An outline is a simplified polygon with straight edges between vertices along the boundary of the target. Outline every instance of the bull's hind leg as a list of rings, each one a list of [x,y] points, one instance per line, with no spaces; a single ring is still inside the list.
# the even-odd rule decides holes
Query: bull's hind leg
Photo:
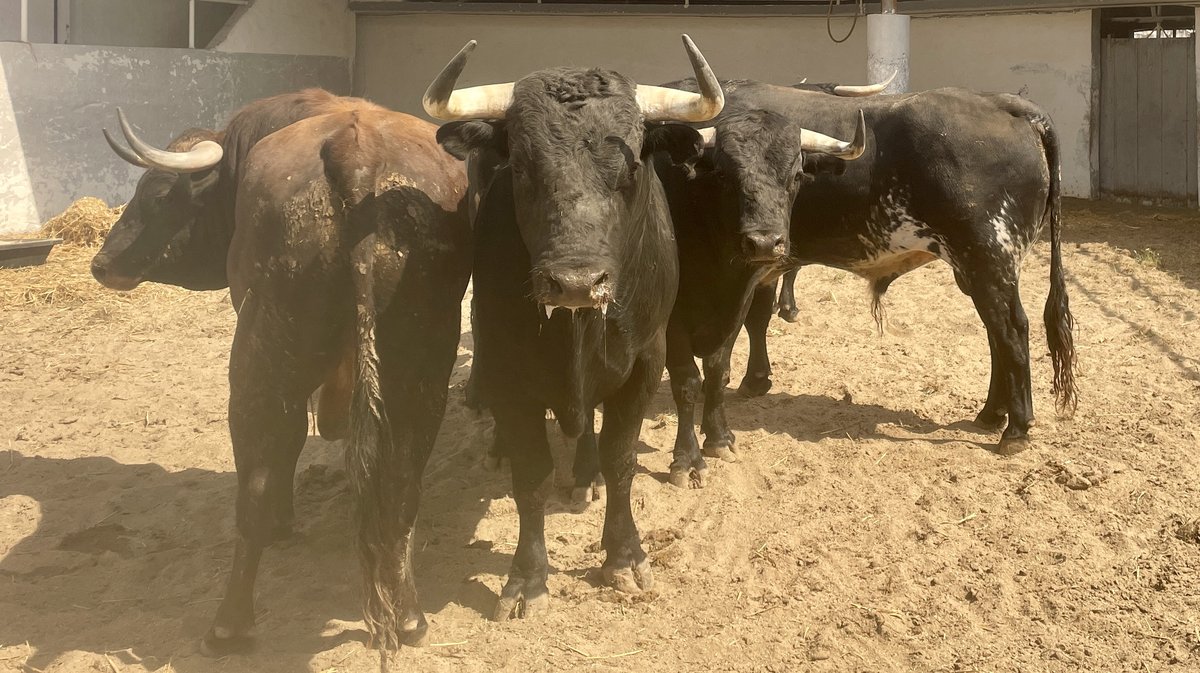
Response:
[[[989,283],[981,278],[972,283],[972,298],[987,330],[992,357],[992,371],[988,399],[980,416],[985,421],[1002,419],[1001,411],[1007,412],[1008,424],[1002,435],[998,449],[1001,454],[1009,455],[1027,448],[1027,432],[1033,421],[1028,336],[1028,321],[1021,302],[1016,282]],[[1015,278],[1015,272],[1008,277]]]
[[[264,548],[291,528],[292,486],[297,459],[305,443],[308,426],[306,401],[315,383],[300,381],[295,373],[301,369],[294,360],[269,357],[263,349],[280,343],[265,340],[264,330],[256,329],[256,317],[242,312],[230,357],[230,387],[229,420],[238,480],[236,507],[237,542],[227,589],[212,626],[201,643],[205,654],[220,655],[244,650],[249,647],[255,619],[253,594],[258,565]]]
[[[745,396],[754,397],[765,395],[772,387],[771,369],[766,342],[766,335],[771,316],[776,284],[765,287],[759,287],[755,292],[745,320],[744,326],[749,339],[749,354],[746,373],[739,387],[739,392]]]
[[[702,487],[707,473],[707,466],[702,456],[695,432],[695,405],[700,399],[702,385],[699,371],[696,366],[685,330],[673,320],[668,329],[667,366],[673,398],[677,409],[677,430],[669,476],[670,483],[681,488]]]
[[[606,482],[607,498],[602,544],[607,556],[601,570],[606,583],[622,592],[635,593],[653,588],[653,581],[649,562],[640,543],[640,537],[633,518],[631,504],[631,487],[637,464],[635,445],[640,432],[644,412],[659,382],[663,366],[662,352],[643,356],[636,361],[629,378],[619,391],[604,402],[604,420],[599,442],[601,469]]]
[[[352,459],[363,465],[353,481],[358,489],[359,552],[366,585],[365,610],[375,646],[393,651],[402,645],[419,646],[426,642],[428,626],[420,606],[413,565],[415,526],[420,503],[420,483],[443,417],[447,401],[447,385],[456,355],[459,320],[457,305],[453,298],[443,306],[417,311],[418,302],[411,296],[400,296],[378,321],[379,388],[386,411],[386,431],[368,443],[369,434],[352,427],[354,442]],[[356,413],[355,423],[365,422]]]
[[[543,408],[526,401],[506,400],[493,405],[493,414],[497,425],[496,437],[512,443],[502,449],[510,459],[513,494],[518,509],[520,526],[518,542],[507,582],[502,590],[494,615],[495,620],[502,621],[515,617],[535,616],[546,611],[549,601],[547,585],[548,565],[544,535],[545,505],[551,487],[553,464],[546,433]]]

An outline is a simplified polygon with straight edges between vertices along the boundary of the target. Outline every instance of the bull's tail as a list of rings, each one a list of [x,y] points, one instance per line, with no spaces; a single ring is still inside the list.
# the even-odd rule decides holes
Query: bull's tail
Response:
[[[1073,416],[1078,402],[1078,391],[1076,381],[1077,358],[1074,343],[1074,320],[1070,310],[1061,250],[1061,165],[1059,140],[1050,118],[1040,111],[1026,117],[1040,137],[1044,149],[1049,175],[1049,188],[1046,216],[1049,220],[1051,249],[1050,290],[1043,314],[1048,344],[1053,365],[1053,391],[1059,413]]]
[[[377,216],[373,172],[352,170],[363,165],[351,155],[361,149],[361,132],[365,130],[357,122],[331,137],[322,152],[335,209],[340,209],[348,224],[344,229],[349,249],[349,264],[355,304],[355,366],[349,418],[349,440],[346,455],[347,470],[354,498],[357,529],[357,546],[364,582],[364,619],[373,644],[390,650],[398,647],[393,638],[402,631],[398,580],[406,574],[403,554],[397,554],[398,524],[402,507],[403,489],[386,487],[403,468],[403,456],[397,454],[383,396],[379,356],[376,345],[375,247],[384,219]]]

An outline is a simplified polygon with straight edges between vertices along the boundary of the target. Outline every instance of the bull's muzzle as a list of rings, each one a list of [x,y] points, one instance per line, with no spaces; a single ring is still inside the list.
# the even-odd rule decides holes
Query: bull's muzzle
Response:
[[[609,270],[598,267],[563,267],[539,269],[533,276],[533,294],[537,303],[546,307],[548,312],[557,307],[573,309],[588,308],[598,308],[605,312],[612,297],[612,283],[613,275]]]
[[[748,262],[753,263],[774,263],[787,254],[786,240],[783,235],[767,231],[753,231],[743,235],[741,246],[742,252]]]
[[[93,259],[91,266],[92,275],[100,284],[110,289],[120,291],[130,291],[137,287],[141,282],[140,278],[124,276],[114,272],[111,267],[111,259],[98,253]]]

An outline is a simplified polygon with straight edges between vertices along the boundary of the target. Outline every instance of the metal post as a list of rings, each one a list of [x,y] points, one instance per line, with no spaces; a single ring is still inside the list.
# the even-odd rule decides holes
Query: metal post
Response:
[[[21,0],[20,11],[20,41],[25,42],[29,42],[28,29],[29,19],[28,0]]]
[[[908,91],[909,83],[909,55],[910,17],[896,12],[897,0],[881,0],[881,14],[872,14],[867,16],[868,48],[868,77],[872,82],[884,80],[895,73],[895,78],[886,90],[886,93],[900,93]]]
[[[195,49],[195,43],[196,23],[195,18],[196,0],[189,0],[189,16],[188,49]]]

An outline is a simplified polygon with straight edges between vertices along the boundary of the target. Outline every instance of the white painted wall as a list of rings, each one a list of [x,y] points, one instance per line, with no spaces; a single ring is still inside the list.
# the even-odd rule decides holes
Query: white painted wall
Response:
[[[353,13],[349,11],[347,0],[256,0],[251,6],[234,19],[232,27],[212,45],[214,49],[225,52],[258,53],[337,56],[349,59],[353,58],[355,47],[355,21]]]
[[[866,29],[861,20],[850,41],[838,46],[827,37],[825,19],[790,17],[750,18],[614,16],[526,16],[433,15],[365,16],[358,18],[358,45],[355,69],[355,91],[387,106],[410,113],[421,113],[420,98],[429,81],[469,38],[480,42],[460,81],[465,85],[515,80],[535,70],[554,65],[602,66],[616,70],[641,83],[656,84],[693,75],[679,36],[686,32],[695,40],[719,78],[750,78],[790,84],[807,77],[812,81],[866,81]],[[834,31],[840,38],[848,28],[849,20],[835,20]]]
[[[1050,114],[1056,126],[1062,148],[1062,174],[1064,195],[1091,198],[1091,107],[1092,61],[1091,11],[1073,12],[940,18],[913,18],[911,29],[911,90],[917,90],[949,86],[957,86],[980,90],[1018,93],[1037,103]]]

